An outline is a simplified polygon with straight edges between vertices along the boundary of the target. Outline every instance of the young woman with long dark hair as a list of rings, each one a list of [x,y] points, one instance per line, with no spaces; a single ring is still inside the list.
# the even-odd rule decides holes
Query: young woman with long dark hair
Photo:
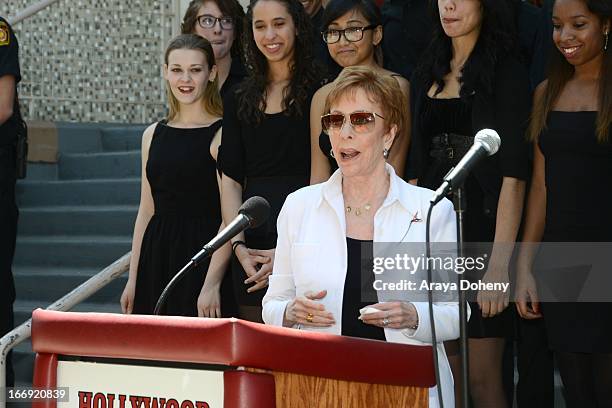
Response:
[[[532,184],[529,192],[523,241],[530,243],[539,242],[612,242],[612,214],[609,209],[612,196],[609,188],[603,188],[612,172],[612,48],[610,40],[612,25],[612,0],[556,0],[553,9],[553,41],[555,46],[552,52],[548,79],[537,88],[534,98],[534,107],[529,135],[534,144],[534,158]],[[524,245],[518,264],[517,307],[522,317],[529,319],[544,317],[549,346],[554,352],[566,393],[567,407],[612,407],[612,303],[540,303],[536,288],[537,276],[531,276],[531,267],[536,254],[534,245]]]
[[[310,157],[309,128],[309,108],[313,93],[320,85],[312,50],[311,22],[299,0],[252,0],[248,8],[244,40],[249,74],[236,90],[224,98],[224,131],[219,163],[222,174],[222,208],[224,221],[229,222],[234,218],[243,201],[255,195],[263,196],[271,203],[272,215],[264,225],[247,231],[233,239],[232,273],[240,318],[261,322],[261,303],[273,264],[276,241],[276,219],[287,195],[308,184]]]
[[[502,138],[499,153],[482,161],[467,178],[464,185],[467,204],[464,227],[464,239],[468,242],[500,243],[492,248],[486,273],[480,278],[486,281],[507,282],[511,251],[506,243],[512,244],[516,238],[521,220],[526,179],[528,175],[527,148],[524,137],[529,115],[531,99],[527,71],[516,57],[514,27],[507,1],[497,0],[440,0],[431,3],[436,17],[432,42],[411,80],[412,137],[406,177],[425,187],[436,189],[449,169],[457,163],[473,143],[475,133],[484,128],[494,128]],[[475,407],[504,407],[512,404],[506,398],[503,384],[502,363],[506,338],[513,336],[513,318],[511,310],[506,310],[509,301],[507,293],[477,293],[477,302],[471,303],[472,311],[468,327],[470,393]],[[448,345],[457,385],[459,381],[458,359]]]

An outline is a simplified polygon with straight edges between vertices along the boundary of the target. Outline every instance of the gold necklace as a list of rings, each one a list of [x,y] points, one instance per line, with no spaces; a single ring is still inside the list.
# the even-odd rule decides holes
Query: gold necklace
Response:
[[[369,212],[371,208],[371,204],[367,203],[362,207],[356,207],[346,206],[345,210],[347,214],[351,214],[352,213],[357,216],[361,216],[363,212]]]

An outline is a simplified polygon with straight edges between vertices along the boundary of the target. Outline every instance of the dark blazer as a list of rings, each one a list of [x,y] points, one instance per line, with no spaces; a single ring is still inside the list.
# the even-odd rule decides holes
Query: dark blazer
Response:
[[[498,153],[482,161],[474,168],[473,172],[485,195],[485,215],[493,216],[496,212],[503,177],[511,177],[526,180],[529,174],[528,155],[528,144],[525,135],[531,110],[531,97],[529,77],[525,66],[512,57],[506,57],[497,63],[492,93],[476,90],[474,96],[472,115],[472,137],[481,129],[488,128],[496,130],[501,138],[501,146]],[[423,134],[422,124],[420,120],[424,100],[431,85],[413,76],[411,83],[411,96],[412,134],[405,179],[419,178],[425,171],[430,161],[429,155],[431,135]]]

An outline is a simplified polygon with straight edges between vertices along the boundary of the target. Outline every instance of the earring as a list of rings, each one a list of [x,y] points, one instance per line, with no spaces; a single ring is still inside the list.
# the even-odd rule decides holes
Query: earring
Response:
[[[329,152],[330,156],[331,157],[335,159],[334,153],[332,148],[331,150],[330,148],[330,154]]]
[[[385,148],[383,150],[383,155],[384,159],[388,159],[389,155],[389,149]]]
[[[610,32],[606,32],[605,35],[604,51],[607,51],[608,47],[609,33]]]

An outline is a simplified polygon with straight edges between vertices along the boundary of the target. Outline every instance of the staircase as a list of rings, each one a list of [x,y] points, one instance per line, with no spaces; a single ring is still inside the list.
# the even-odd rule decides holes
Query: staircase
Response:
[[[18,298],[14,306],[16,326],[27,320],[35,308],[47,306],[98,272],[131,249],[131,237],[140,196],[140,144],[144,126],[66,124],[58,124],[59,159],[57,164],[29,164],[27,178],[17,184],[17,200],[20,211],[17,242],[13,271]],[[127,275],[113,282],[74,310],[82,311],[120,312],[119,300]],[[17,383],[24,385],[31,383],[34,357],[29,340],[15,348],[13,358]]]

